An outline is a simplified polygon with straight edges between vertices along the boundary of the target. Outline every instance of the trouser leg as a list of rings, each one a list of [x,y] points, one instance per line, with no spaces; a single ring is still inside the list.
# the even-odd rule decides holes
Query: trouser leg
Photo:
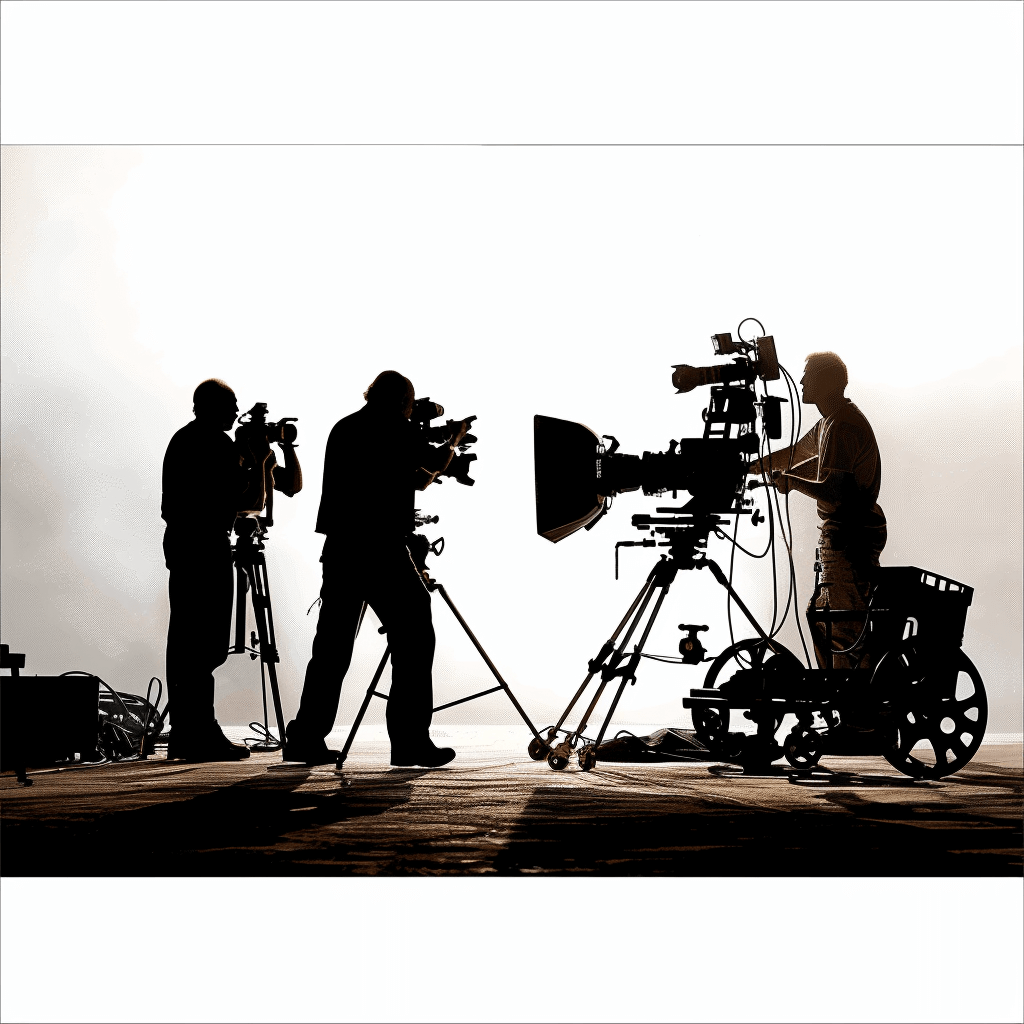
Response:
[[[818,555],[822,566],[822,586],[815,603],[818,608],[828,607],[835,610],[864,611],[868,606],[873,572],[879,565],[879,557],[886,540],[884,527],[873,531],[855,547],[837,547],[833,536],[823,530]],[[822,655],[825,645],[826,623],[815,623],[819,637],[814,650],[819,667],[843,669],[853,667],[870,668],[870,660],[863,642],[864,621],[838,620],[831,623],[832,650],[847,650],[862,640],[855,650],[847,654]]]
[[[170,611],[166,656],[166,674],[171,727],[177,737],[198,737],[216,727],[214,670],[225,662],[229,645],[233,594],[233,579],[230,551],[226,544],[223,548],[170,559],[169,595]]]
[[[433,704],[432,685],[432,666],[435,644],[429,595],[404,548],[385,554],[381,572],[367,589],[368,601],[387,631],[392,658],[392,681],[386,712],[388,732],[393,746],[414,747],[428,743]]]
[[[325,561],[323,565],[323,581],[317,631],[313,642],[311,658],[307,666],[299,709],[294,720],[288,726],[288,741],[317,742],[325,738],[335,725],[343,680],[350,666],[363,597],[357,575],[347,575],[343,566]]]

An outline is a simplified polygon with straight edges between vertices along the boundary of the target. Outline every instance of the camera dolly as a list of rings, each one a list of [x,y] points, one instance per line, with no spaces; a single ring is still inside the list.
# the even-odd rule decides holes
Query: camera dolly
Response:
[[[912,778],[943,778],[961,769],[975,756],[984,738],[989,710],[982,676],[961,647],[967,612],[973,596],[972,587],[913,566],[878,568],[867,610],[816,608],[816,600],[821,590],[820,568],[807,617],[821,661],[833,666],[837,655],[850,658],[855,667],[807,669],[782,645],[762,637],[741,641],[724,650],[711,664],[702,688],[691,690],[682,707],[690,709],[697,739],[709,748],[711,758],[739,763],[749,770],[762,769],[782,756],[795,768],[812,768],[824,754],[884,756],[892,766]],[[863,622],[860,638],[847,650],[834,651],[830,627],[837,621]],[[730,713],[737,710],[757,725],[756,735],[729,732]],[[780,744],[774,738],[786,714],[798,720]]]

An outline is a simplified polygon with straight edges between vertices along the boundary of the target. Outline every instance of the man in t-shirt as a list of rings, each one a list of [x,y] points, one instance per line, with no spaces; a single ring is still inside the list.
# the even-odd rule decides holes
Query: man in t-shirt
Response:
[[[772,482],[782,494],[794,489],[815,499],[821,524],[819,555],[822,571],[817,607],[862,610],[867,606],[871,581],[886,541],[886,519],[877,502],[881,480],[881,461],[872,428],[863,414],[844,394],[848,379],[845,363],[832,351],[808,355],[802,381],[803,403],[816,405],[822,418],[794,445],[751,463],[750,473],[770,472]],[[862,633],[863,623],[852,621],[832,623],[833,650],[849,649]],[[822,652],[825,623],[819,623],[815,646],[819,667],[849,667],[863,651],[853,652],[853,658]]]
[[[325,739],[335,724],[343,679],[349,667],[364,600],[374,610],[386,631],[392,660],[392,682],[386,710],[392,765],[441,766],[456,757],[453,749],[435,747],[428,733],[432,714],[432,665],[435,641],[428,593],[405,544],[414,527],[414,496],[447,467],[467,428],[462,422],[447,444],[438,449],[429,444],[409,421],[415,391],[407,378],[393,371],[384,371],[365,392],[366,406],[336,423],[327,441],[322,498],[315,531],[326,535],[322,558],[323,578],[319,619],[298,713],[288,727],[283,759],[314,764],[334,762],[339,752],[327,748]]]
[[[163,461],[161,514],[166,523],[163,546],[169,575],[170,618],[167,641],[166,668],[171,730],[167,757],[197,761],[236,760],[250,756],[247,747],[231,743],[219,728],[214,711],[214,670],[227,659],[233,600],[233,573],[229,534],[237,514],[263,510],[268,485],[291,495],[301,487],[301,473],[291,445],[283,445],[285,464],[274,478],[275,459],[266,443],[255,450],[240,446],[225,433],[234,423],[239,409],[234,392],[223,381],[212,379],[199,384],[194,394],[195,419],[173,435]]]

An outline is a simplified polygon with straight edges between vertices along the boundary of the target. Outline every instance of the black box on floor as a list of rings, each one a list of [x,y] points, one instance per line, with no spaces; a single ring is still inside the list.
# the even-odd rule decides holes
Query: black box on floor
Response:
[[[23,767],[39,767],[74,758],[76,754],[88,760],[95,756],[98,732],[97,715],[99,678],[91,675],[53,676],[20,676],[0,677],[0,771]]]

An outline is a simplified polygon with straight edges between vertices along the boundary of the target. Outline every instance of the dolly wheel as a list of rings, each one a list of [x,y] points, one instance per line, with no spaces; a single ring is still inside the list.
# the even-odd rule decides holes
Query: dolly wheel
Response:
[[[544,760],[550,752],[550,746],[542,740],[535,737],[529,744],[527,750],[530,757],[536,761]]]
[[[980,748],[986,729],[988,713],[987,697],[980,673],[963,651],[937,653],[919,649],[914,643],[908,642],[886,654],[879,663],[872,678],[871,686],[881,698],[880,718],[882,730],[887,734],[886,759],[896,768],[910,777],[935,779],[945,777],[963,768]]]
[[[568,759],[553,752],[547,756],[547,761],[551,769],[557,771],[562,771],[567,767],[569,762]]]
[[[586,746],[578,752],[578,762],[580,767],[584,772],[591,771],[596,765],[596,749],[592,746]]]
[[[792,767],[802,769],[809,769],[814,767],[818,762],[822,754],[821,737],[817,731],[797,725],[789,734],[784,741],[783,746],[786,759]]]

